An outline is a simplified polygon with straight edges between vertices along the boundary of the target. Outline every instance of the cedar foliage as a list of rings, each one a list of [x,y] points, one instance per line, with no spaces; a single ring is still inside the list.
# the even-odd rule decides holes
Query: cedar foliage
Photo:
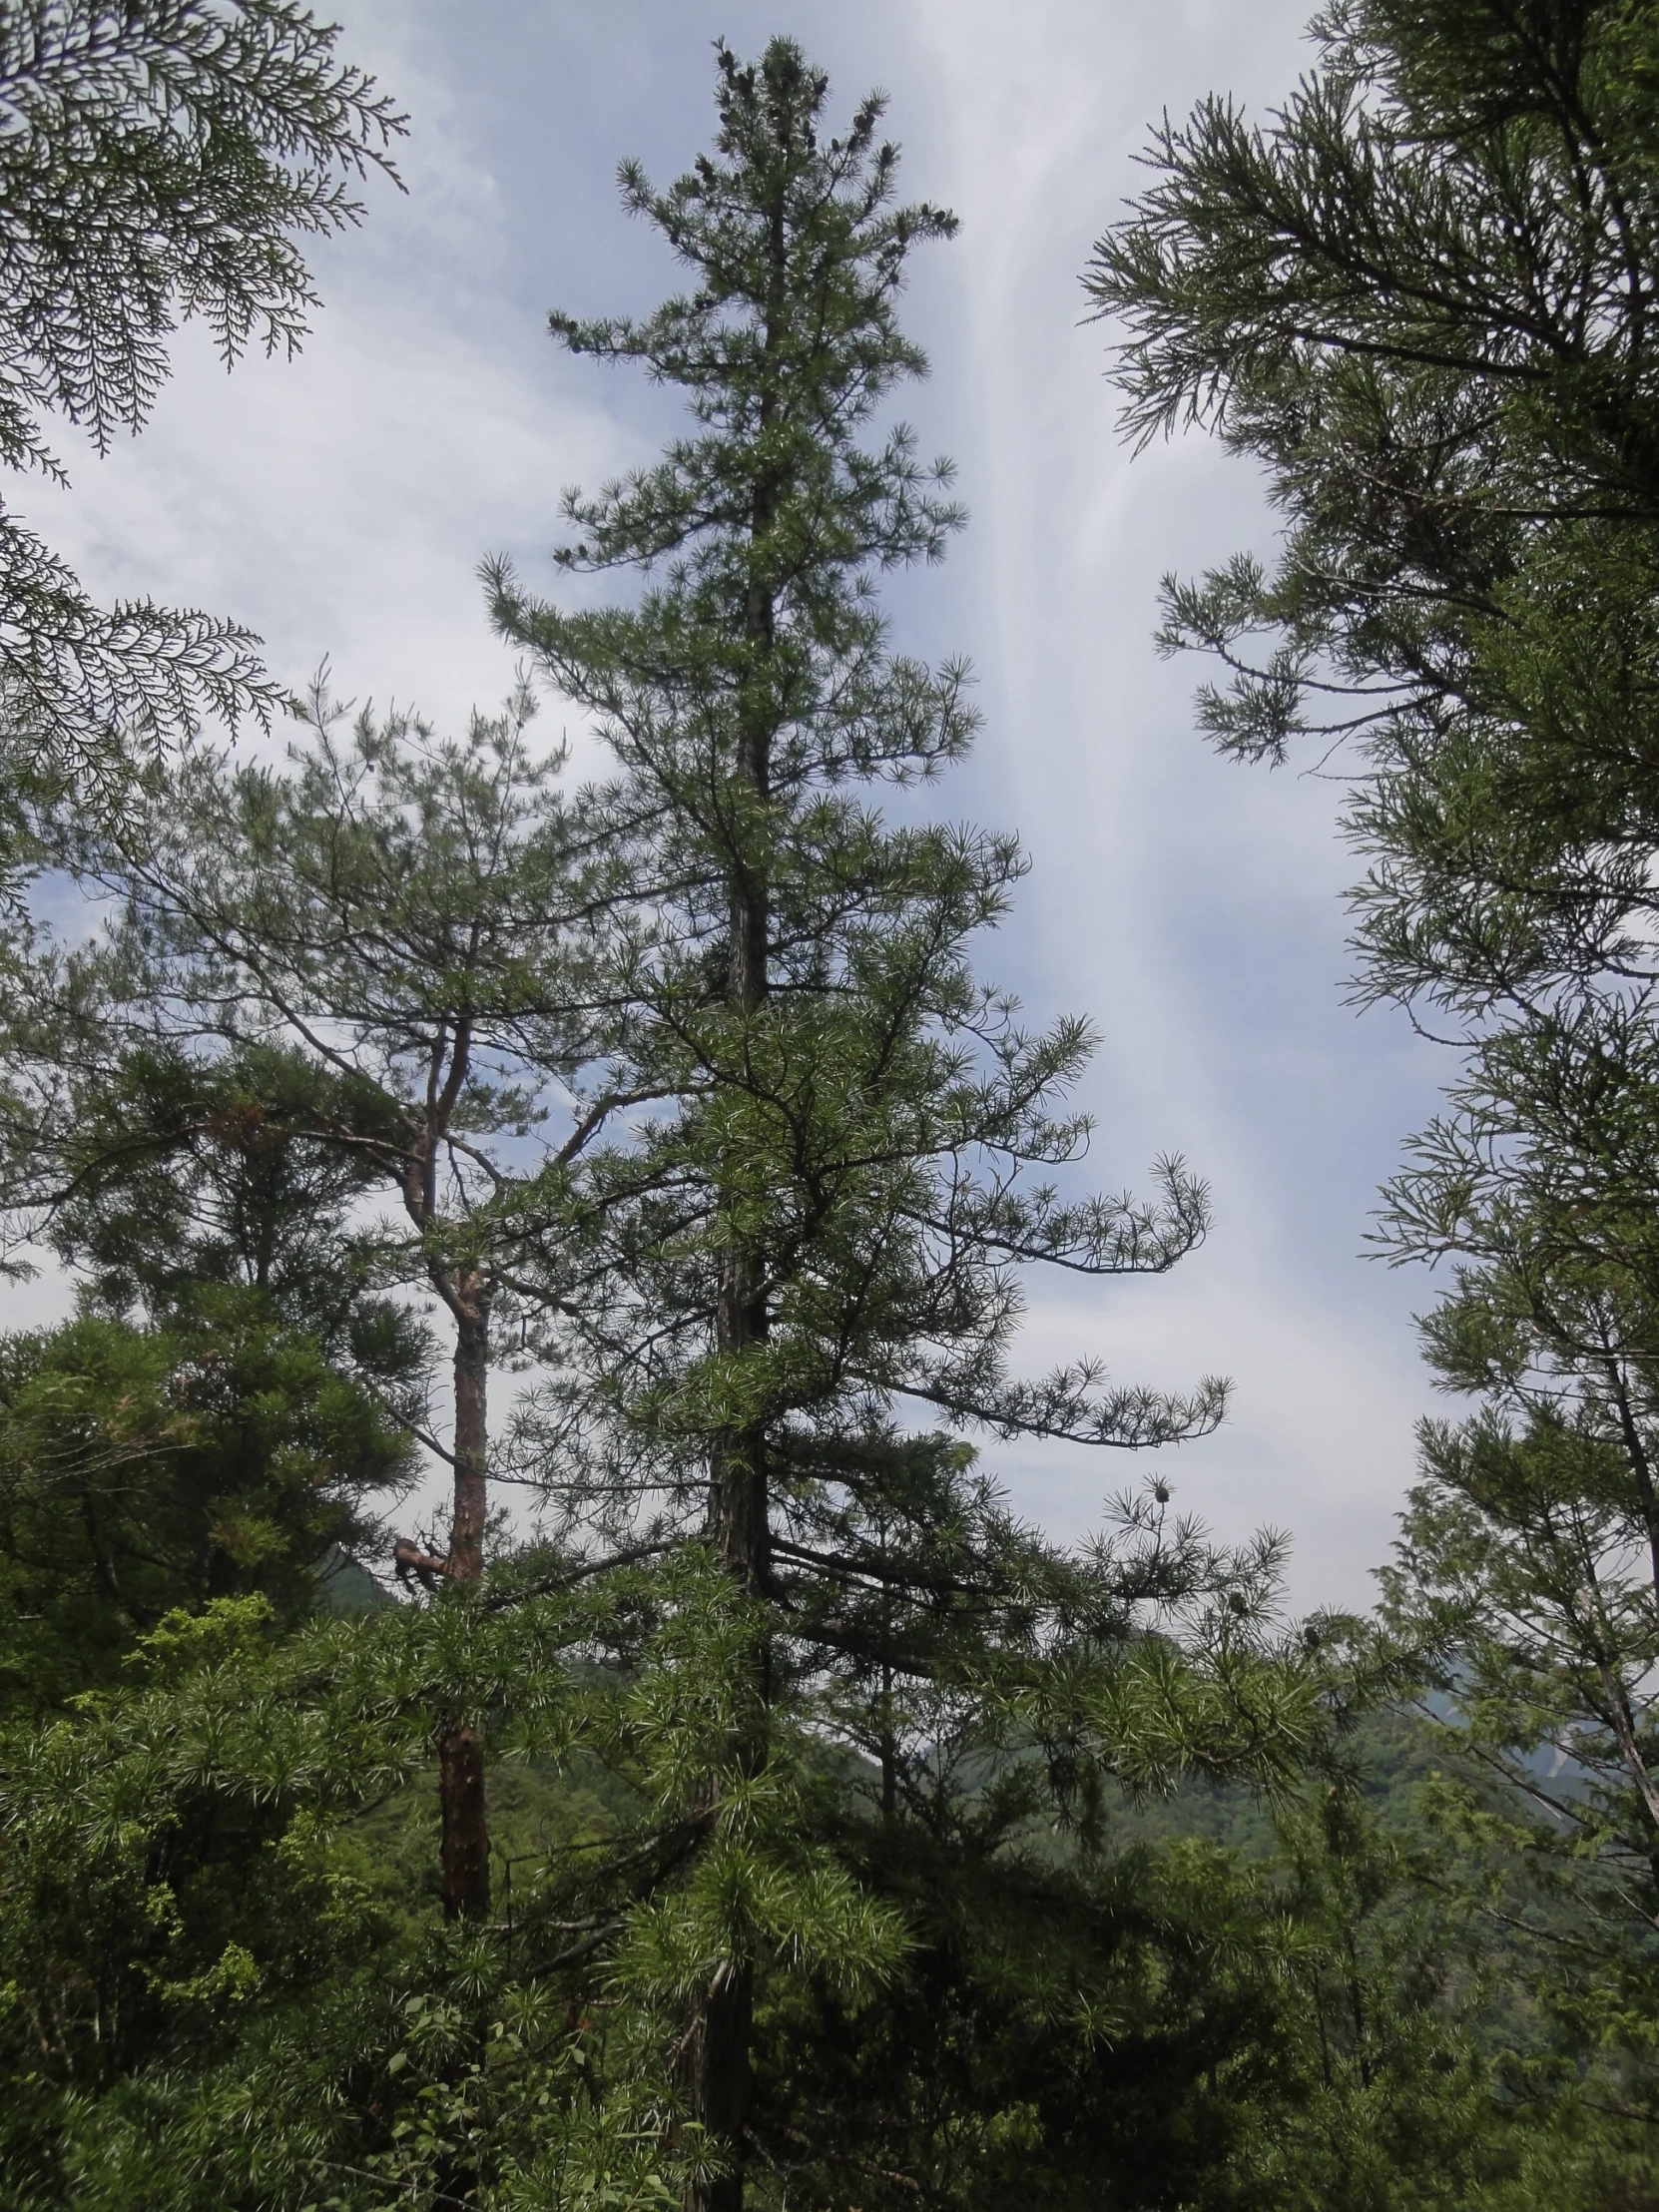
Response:
[[[335,53],[338,32],[292,0],[9,0],[0,11],[0,464],[67,480],[44,435],[49,415],[86,432],[97,454],[147,422],[169,370],[168,341],[182,321],[205,320],[227,367],[253,344],[293,355],[316,300],[301,242],[352,227],[362,215],[351,186],[374,172],[396,180],[388,152],[404,121],[367,75]],[[196,735],[204,719],[270,718],[278,697],[247,628],[220,615],[164,608],[149,598],[98,608],[66,565],[10,507],[0,510],[0,718],[6,730],[8,778],[114,799],[154,747]]]

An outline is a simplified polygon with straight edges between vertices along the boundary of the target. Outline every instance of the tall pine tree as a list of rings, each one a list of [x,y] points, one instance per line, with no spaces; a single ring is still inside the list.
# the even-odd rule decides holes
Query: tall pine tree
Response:
[[[1217,1382],[1180,1397],[1109,1385],[1092,1362],[1027,1380],[1011,1364],[1024,1266],[1045,1263],[1088,1278],[1168,1269],[1204,1235],[1205,1193],[1174,1161],[1161,1166],[1156,1201],[1064,1197],[1055,1178],[1082,1153],[1090,1124],[1062,1103],[1090,1051],[1084,1021],[1025,1031],[1014,1002],[973,979],[968,944],[1001,917],[1023,861],[1012,837],[880,817],[862,788],[923,780],[964,755],[976,725],[962,663],[930,669],[891,651],[875,588],[882,572],[939,558],[960,521],[946,462],[922,465],[910,430],[881,410],[926,364],[895,318],[910,249],[956,228],[938,208],[895,205],[896,149],[878,139],[882,102],[866,99],[841,137],[826,133],[827,79],[782,38],[752,67],[719,49],[717,148],[665,191],[625,164],[622,193],[691,271],[691,288],[642,320],[553,317],[554,334],[580,357],[636,365],[686,393],[696,428],[653,465],[567,507],[566,571],[640,573],[636,600],[580,612],[532,599],[504,563],[490,570],[497,624],[595,724],[619,766],[604,803],[643,852],[632,924],[617,939],[615,998],[630,1009],[617,1086],[673,1102],[584,1157],[573,1196],[586,1276],[558,1256],[569,1377],[542,1399],[561,1438],[546,1475],[587,1568],[644,1545],[708,1547],[749,1627],[708,1662],[728,1670],[729,1718],[657,1830],[691,1840],[669,1860],[635,1849],[636,1881],[682,1897],[678,1936],[655,1918],[656,1983],[680,2004],[679,2077],[708,2156],[687,2201],[720,2212],[741,2203],[749,2148],[769,2127],[750,2099],[759,1981],[780,1943],[776,1876],[801,1838],[780,1828],[783,1744],[838,1742],[868,1761],[876,1810],[889,1824],[923,1805],[939,1744],[965,1730],[986,1773],[1028,1759],[1079,1811],[1136,1728],[1147,1775],[1240,1756],[1227,1699],[1255,1694],[1263,1760],[1284,1754],[1304,1711],[1291,1675],[1245,1666],[1267,1558],[1224,1559],[1163,1523],[1164,1486],[1134,1507],[1129,1544],[1064,1554],[1008,1514],[960,1431],[1139,1447],[1201,1434],[1223,1410]],[[1164,1606],[1204,1615],[1213,1698],[1138,1629]]]

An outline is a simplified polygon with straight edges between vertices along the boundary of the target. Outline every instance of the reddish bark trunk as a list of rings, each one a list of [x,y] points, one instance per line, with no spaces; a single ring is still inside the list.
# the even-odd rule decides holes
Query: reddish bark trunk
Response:
[[[443,1909],[447,1918],[482,1919],[488,1914],[490,1899],[490,1877],[482,1743],[477,1730],[469,1725],[445,1731],[440,1737],[441,1871]]]
[[[455,1357],[454,1499],[447,1573],[450,1581],[465,1584],[481,1577],[487,1504],[486,1485],[488,1330],[487,1290],[476,1270],[461,1274],[454,1285],[457,1326]],[[442,1901],[446,1918],[487,1918],[491,1899],[483,1749],[478,1729],[468,1724],[444,1731],[439,1737]]]
[[[454,1361],[454,1493],[449,1558],[450,1577],[457,1582],[475,1582],[482,1574],[486,1514],[488,1323],[487,1295],[477,1270],[460,1273],[454,1286],[457,1309],[457,1331]]]
[[[723,1963],[700,1998],[688,2055],[692,2108],[711,2138],[730,2151],[741,2142],[750,2086],[754,1980],[751,1966]],[[689,2185],[685,2197],[686,2212],[743,2212],[744,2180],[741,2166],[724,2176]]]

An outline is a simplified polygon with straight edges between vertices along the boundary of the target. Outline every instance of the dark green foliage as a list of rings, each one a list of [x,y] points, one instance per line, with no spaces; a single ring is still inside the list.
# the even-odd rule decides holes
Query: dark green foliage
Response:
[[[681,1947],[698,1917],[719,1917],[765,1861],[752,1937],[768,1955],[853,1995],[873,1953],[896,1938],[804,1835],[800,1806],[817,1789],[811,1745],[779,1743],[774,1776],[722,1850],[698,1858],[680,1922],[670,1925],[648,1895],[653,1877],[687,1858],[709,1821],[696,1789],[744,1677],[695,1673],[685,1654],[733,1657],[753,1632],[722,1576],[690,1557],[603,1597],[577,1587],[484,1607],[458,1593],[432,1608],[405,1606],[278,1643],[262,1600],[218,1601],[200,1616],[172,1615],[143,1643],[143,1676],[89,1713],[7,1744],[0,1836],[5,2061],[27,2098],[8,2112],[12,2172],[40,2175],[43,2203],[67,2175],[82,2202],[104,2205],[374,2203],[384,2189],[472,2191],[497,2208],[563,2202],[660,2202],[677,2160],[661,2138],[674,2095],[663,2069],[664,2008],[686,1967]],[[505,1825],[519,1875],[500,1882],[501,1926],[445,1929],[430,1865],[411,1860],[399,1836],[426,1796],[407,1796],[450,1719],[487,1709],[497,1754],[528,1761]],[[602,1936],[613,1953],[606,1990],[572,2003],[569,1970]],[[601,1904],[580,1867],[606,1842],[616,1845]],[[627,1652],[598,1667],[621,1608],[633,1619]]]
[[[1273,1619],[1274,1544],[1220,1551],[1149,1485],[1096,1546],[1069,1552],[1017,1522],[953,1428],[1140,1445],[1203,1431],[1221,1412],[1219,1384],[1176,1399],[1107,1385],[1093,1362],[1032,1382],[1012,1363],[1020,1268],[1041,1261],[1097,1276],[1165,1269],[1203,1235],[1203,1190],[1171,1164],[1151,1205],[1061,1193],[1089,1129],[1063,1102],[1089,1045],[1081,1022],[1032,1036],[967,962],[1022,866],[1012,839],[882,822],[856,785],[928,774],[968,742],[964,670],[927,671],[889,652],[872,589],[883,566],[936,555],[957,515],[876,408],[920,362],[892,313],[907,246],[946,219],[890,207],[893,165],[868,102],[843,144],[819,138],[825,82],[783,41],[752,72],[723,57],[721,156],[664,197],[628,186],[708,282],[643,325],[559,325],[577,349],[636,356],[690,386],[702,433],[631,484],[574,509],[587,564],[635,560],[658,572],[634,607],[573,617],[531,605],[498,573],[496,610],[614,741],[618,781],[569,811],[525,741],[526,697],[447,748],[410,720],[341,727],[319,686],[286,774],[189,757],[143,826],[62,830],[64,859],[125,904],[100,947],[40,963],[14,1005],[10,1118],[23,1198],[109,1303],[175,1319],[204,1277],[241,1285],[377,1380],[359,1328],[377,1282],[422,1278],[451,1310],[472,1396],[448,1560],[425,1559],[433,1601],[385,1609],[117,1696],[45,1739],[62,1767],[18,1767],[6,1834],[20,1916],[19,2034],[97,1985],[107,1937],[66,1925],[55,1868],[76,1861],[120,1894],[108,1940],[142,2026],[120,2051],[44,2058],[29,2139],[79,2187],[134,2202],[369,2200],[382,2188],[503,2205],[671,2185],[712,2206],[784,2169],[848,2177],[847,2110],[803,2106],[790,2081],[814,2032],[868,2040],[914,1959],[981,2013],[1000,1991],[995,2067],[918,2086],[969,2144],[981,2090],[1018,2137],[1032,2035],[1061,2071],[1075,2025],[1029,1938],[1045,1918],[1101,1923],[1065,1939],[1104,1987],[1121,1944],[1169,1945],[1158,1912],[1119,1941],[1126,1894],[1026,1858],[1038,1822],[1094,1850],[1114,1773],[1154,1793],[1192,1770],[1287,1786],[1319,1736],[1319,1680]],[[515,1471],[539,1478],[561,1541],[480,1579],[489,1324],[506,1312],[551,1372],[515,1437]],[[439,1936],[418,1784],[486,1740],[493,1766],[523,1756],[488,1879],[451,1892],[451,1797],[444,1798],[442,1907],[468,1923]],[[303,1834],[320,1892],[284,1891],[285,1949],[221,1914],[219,1839],[286,1866]],[[150,2000],[231,1976],[236,2006],[168,2030]],[[882,2152],[925,2188],[931,2153],[899,2101]],[[1055,2160],[1069,2188],[1099,2144],[1057,2115]],[[369,1232],[351,1208],[376,1181],[405,1217]],[[337,1906],[339,1971],[325,1983],[314,1961]],[[158,1633],[212,1640],[225,1608]],[[602,1048],[604,1075],[575,1098],[584,1057]],[[379,1871],[348,1897],[353,1850]],[[862,2093],[822,2051],[814,2075]]]
[[[1651,1672],[1659,1641],[1659,1511],[1653,1477],[1656,1274],[1651,1172],[1655,1099],[1651,1026],[1638,1012],[1588,1009],[1574,1019],[1539,1020],[1490,1038],[1406,1170],[1388,1188],[1387,1232],[1400,1253],[1455,1257],[1455,1284],[1422,1325],[1427,1355],[1448,1387],[1483,1400],[1475,1419],[1424,1426],[1422,1473],[1384,1589],[1394,1629],[1436,1660],[1484,1760],[1526,1782],[1534,1798],[1532,1850],[1564,1858],[1623,1972],[1651,1956],[1645,1918],[1659,1900],[1659,1795],[1651,1778],[1659,1742]],[[1527,1767],[1540,1754],[1565,1783],[1550,1787]],[[1650,1901],[1633,1929],[1627,1914],[1637,1898]]]
[[[415,1315],[384,1295],[384,1238],[361,1216],[379,1178],[363,1148],[324,1149],[310,1133],[352,1107],[337,1080],[293,1048],[247,1042],[208,1055],[165,1036],[144,1039],[131,984],[88,1019],[73,987],[60,998],[37,968],[11,1007],[8,1042],[20,1077],[9,1103],[14,1199],[34,1198],[30,1225],[76,1270],[94,1310],[164,1322],[213,1286],[255,1293],[268,1312],[311,1334],[323,1349],[384,1390],[404,1391],[424,1370],[429,1351]]]
[[[616,1020],[587,945],[614,872],[608,848],[558,789],[563,751],[539,752],[528,734],[535,704],[521,684],[495,719],[474,714],[465,742],[442,742],[413,714],[349,716],[318,681],[292,711],[307,729],[283,773],[195,751],[111,831],[58,818],[53,849],[122,908],[100,943],[65,958],[41,957],[12,997],[10,1139],[23,1165],[13,1206],[28,1198],[60,1249],[97,1267],[107,1291],[160,1295],[152,1203],[191,1237],[169,1263],[225,1268],[303,1308],[372,1382],[391,1382],[395,1412],[455,1476],[445,1536],[395,1545],[399,1575],[466,1583],[481,1574],[489,1516],[487,1399],[494,1323],[529,1320],[551,1293],[534,1275],[538,1251],[558,1260],[567,1162],[639,1088],[581,1096],[579,1082]],[[482,1750],[465,1732],[441,1749],[447,1907],[475,1918],[489,1910]],[[453,1326],[453,1420],[432,1417],[414,1386],[419,1333],[386,1290],[428,1292]]]
[[[332,1365],[314,1339],[275,1319],[255,1295],[204,1286],[185,1311],[146,1331],[89,1316],[49,1335],[7,1339],[0,1355],[0,1711],[26,1714],[63,1706],[81,1692],[114,1681],[138,1638],[179,1607],[197,1611],[214,1599],[260,1593],[287,1623],[303,1617],[317,1602],[316,1571],[329,1548],[362,1541],[376,1509],[397,1494],[410,1475],[410,1443],[355,1381]]]
[[[1180,1832],[1156,1852],[1131,1844],[1097,1856],[1008,1826],[977,1796],[940,1795],[933,1821],[868,1837],[866,1878],[902,1903],[913,1943],[879,2005],[854,2013],[822,1992],[777,1991],[763,2007],[761,2116],[756,2120],[781,2203],[895,2205],[907,2201],[990,2207],[1016,2193],[1041,2206],[1381,2207],[1476,2203],[1528,2168],[1534,2146],[1492,2100],[1492,2060],[1477,2038],[1475,1948],[1465,1917],[1411,1890],[1403,1854],[1349,1785],[1322,1781],[1282,1808],[1271,1863],[1254,1865]]]
[[[306,732],[283,774],[195,753],[147,824],[148,839],[79,853],[81,867],[130,901],[127,922],[103,956],[114,988],[108,1014],[130,1035],[149,1026],[158,1039],[134,1066],[227,1102],[181,1118],[164,1164],[185,1206],[200,1183],[201,1140],[244,1150],[247,1177],[274,1176],[273,1204],[260,1215],[270,1252],[244,1252],[223,1198],[216,1250],[239,1269],[283,1269],[291,1289],[309,1220],[352,1195],[383,1191],[403,1216],[403,1251],[381,1230],[381,1271],[442,1285],[498,1243],[522,1242],[530,1227],[511,1223],[512,1194],[531,1185],[561,1093],[593,1050],[595,1015],[580,999],[582,935],[603,879],[557,782],[563,754],[538,749],[528,731],[535,705],[521,690],[495,718],[476,716],[464,742],[442,741],[414,716],[350,717],[318,684],[299,713]],[[120,1106],[100,1101],[104,1123],[79,1134],[86,1115],[63,1109],[52,1131],[78,1186],[63,1215],[70,1240],[86,1208],[80,1187],[125,1186],[130,1171],[114,1132]],[[528,1167],[515,1175],[494,1153],[523,1146]],[[83,1235],[77,1252],[98,1260],[97,1239]]]
[[[1138,1446],[1202,1431],[1220,1415],[1219,1384],[1180,1398],[1106,1386],[1094,1362],[1030,1382],[1010,1371],[1022,1266],[1046,1262],[1098,1277],[1168,1268],[1201,1238],[1204,1192],[1172,1165],[1154,1202],[1062,1197],[1057,1178],[1080,1154],[1089,1124],[1063,1104],[1089,1044],[1081,1021],[1033,1036],[968,967],[971,938],[997,920],[1021,864],[1013,840],[937,826],[891,828],[857,792],[859,783],[927,777],[963,752],[974,729],[959,665],[932,672],[891,653],[873,591],[883,568],[937,556],[960,517],[943,496],[949,468],[919,466],[908,430],[876,428],[878,404],[923,364],[893,320],[905,253],[952,226],[937,210],[891,206],[897,153],[875,139],[881,104],[866,101],[842,140],[822,137],[827,85],[786,40],[751,69],[722,54],[720,153],[661,195],[625,167],[624,194],[697,274],[697,287],[641,323],[554,321],[576,351],[635,362],[686,390],[699,429],[651,469],[570,508],[569,568],[639,567],[647,582],[638,604],[573,614],[529,599],[505,569],[493,570],[497,620],[601,726],[622,772],[606,803],[633,833],[644,918],[613,951],[633,1008],[619,1044],[628,1087],[671,1106],[576,1163],[592,1243],[579,1293],[566,1291],[573,1377],[617,1441],[549,1474],[572,1527],[639,1529],[664,1543],[707,1523],[739,1582],[771,1607],[777,1662],[808,1686],[840,1666],[862,1696],[883,1664],[923,1680],[977,1663],[999,1638],[1032,1649],[1055,1610],[1104,1635],[1133,1611],[1245,1570],[1194,1543],[1172,1546],[1167,1583],[1130,1588],[1109,1556],[1065,1558],[1008,1516],[962,1443],[900,1424],[905,1402],[965,1427]]]
[[[715,1836],[700,1783],[732,1725],[754,1619],[713,1561],[686,1553],[669,1568],[551,1589],[552,1561],[528,1562],[484,1604],[459,1596],[277,1641],[262,1601],[224,1601],[160,1624],[119,1696],[6,1748],[0,1807],[0,2044],[16,2091],[5,2112],[7,2176],[38,2183],[38,2202],[133,2206],[374,2204],[390,2186],[497,2208],[661,2201],[677,2170],[661,2124],[680,2102],[664,2060],[697,1944],[742,1912],[757,1967],[757,2202],[993,2205],[1017,2188],[1038,2206],[1377,2207],[1480,2203],[1483,2183],[1541,2170],[1491,2101],[1468,2017],[1467,1944],[1455,1919],[1402,1897],[1398,1856],[1342,1787],[1284,1807],[1284,1858],[1255,1870],[1197,1842],[1099,1857],[1032,1836],[1009,1797],[944,1779],[896,1826],[858,1817],[859,1782],[777,1722],[772,1766]],[[498,1927],[446,1929],[439,1915],[426,1767],[438,1715],[487,1708],[495,1752]],[[585,1964],[602,1938],[611,1969],[596,1989]]]

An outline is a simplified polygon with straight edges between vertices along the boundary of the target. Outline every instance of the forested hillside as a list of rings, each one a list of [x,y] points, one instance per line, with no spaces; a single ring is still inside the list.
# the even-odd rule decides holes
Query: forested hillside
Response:
[[[1174,1153],[1125,1190],[1076,1094],[1096,1043],[1089,1009],[1040,1023],[996,977],[997,935],[1030,864],[1014,832],[959,820],[949,773],[984,744],[968,660],[911,653],[882,591],[943,559],[967,515],[905,414],[929,365],[902,311],[917,259],[949,253],[954,214],[907,192],[881,94],[849,100],[792,37],[714,55],[707,151],[668,183],[625,159],[620,191],[681,286],[646,312],[553,309],[567,374],[649,381],[679,412],[655,460],[565,498],[546,572],[483,556],[482,607],[519,675],[461,731],[292,682],[229,616],[97,601],[19,513],[0,511],[0,1261],[73,1286],[74,1317],[0,1340],[0,2203],[19,2212],[367,2212],[373,2207],[1317,2212],[1659,2208],[1659,5],[1652,0],[1335,0],[1281,109],[1258,120],[1218,94],[1153,136],[1132,202],[1080,274],[1131,443],[1196,428],[1262,474],[1279,550],[1165,582],[1161,650],[1209,658],[1195,720],[1244,774],[1311,759],[1346,776],[1358,987],[1439,1040],[1443,1105],[1382,1192],[1379,1251],[1427,1277],[1421,1348],[1451,1412],[1428,1424],[1374,1611],[1290,1611],[1282,1534],[1225,1543],[1175,1500],[1170,1454],[1227,1418],[1229,1383],[1195,1371],[1170,1387],[1043,1352],[1040,1288],[1201,1269],[1213,1194]],[[48,429],[142,430],[192,318],[224,355],[298,350],[317,302],[307,243],[371,220],[408,119],[297,0],[0,0],[0,458],[52,474]],[[1101,1466],[1099,1528],[1064,1541],[1027,1513],[1004,1459],[1066,1448]]]

